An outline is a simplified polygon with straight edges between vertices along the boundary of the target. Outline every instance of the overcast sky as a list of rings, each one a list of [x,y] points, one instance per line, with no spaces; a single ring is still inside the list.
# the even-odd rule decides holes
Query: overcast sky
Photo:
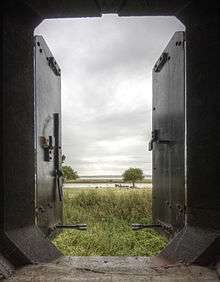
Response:
[[[104,15],[100,18],[91,18],[44,20],[34,33],[43,36],[62,70],[62,114],[63,152],[66,156],[66,165],[71,165],[81,175],[119,175],[127,168],[132,167],[141,167],[146,174],[151,174],[151,153],[147,151],[147,146],[151,133],[151,102],[152,98],[151,71],[153,66],[175,31],[184,30],[184,26],[174,17],[119,17],[115,15]]]

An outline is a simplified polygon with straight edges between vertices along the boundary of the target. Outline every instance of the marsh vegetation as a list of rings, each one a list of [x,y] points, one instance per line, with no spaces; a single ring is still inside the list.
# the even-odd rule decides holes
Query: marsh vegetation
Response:
[[[166,246],[167,240],[152,229],[146,229],[138,231],[134,231],[130,228],[132,223],[151,223],[151,207],[152,203],[151,198],[151,189],[78,189],[65,189],[64,206],[64,220],[66,224],[81,223],[85,223],[89,226],[87,231],[69,230],[65,230],[54,239],[54,243],[66,256],[150,256],[155,255]]]

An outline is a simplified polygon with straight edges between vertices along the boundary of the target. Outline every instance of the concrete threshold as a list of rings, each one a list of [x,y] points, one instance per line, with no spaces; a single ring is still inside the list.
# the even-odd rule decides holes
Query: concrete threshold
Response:
[[[166,282],[179,281],[183,282],[187,281],[220,281],[218,273],[216,269],[212,269],[205,267],[193,265],[176,264],[171,265],[154,257],[129,257],[92,256],[88,257],[62,257],[51,263],[33,265],[29,265],[17,270],[14,275],[7,279],[2,280],[5,281],[27,282],[28,281],[40,282],[44,281],[53,282],[88,281],[118,281],[150,281],[157,282],[162,281]]]

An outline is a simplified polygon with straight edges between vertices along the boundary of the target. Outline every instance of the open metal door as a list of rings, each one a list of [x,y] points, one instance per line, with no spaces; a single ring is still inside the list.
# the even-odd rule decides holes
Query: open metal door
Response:
[[[57,225],[62,224],[63,211],[62,194],[62,165],[61,142],[61,71],[58,65],[48,47],[42,36],[35,36],[34,41],[34,52],[35,106],[35,130],[36,170],[36,212],[35,210],[36,225],[48,236],[52,233]]]
[[[185,41],[184,32],[180,31],[175,33],[162,54],[156,63],[153,69],[153,90],[152,133],[152,138],[149,144],[149,150],[153,150],[153,162],[152,166],[153,182],[153,217],[154,223],[162,225],[166,231],[172,234],[181,229],[185,223],[185,167],[184,163],[185,147]]]

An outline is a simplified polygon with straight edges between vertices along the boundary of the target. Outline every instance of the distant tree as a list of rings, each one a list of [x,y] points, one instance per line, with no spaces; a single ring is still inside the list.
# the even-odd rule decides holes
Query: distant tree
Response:
[[[137,168],[130,168],[128,169],[122,174],[123,180],[124,181],[126,182],[127,181],[132,183],[133,189],[135,186],[135,182],[139,180],[143,180],[144,178],[143,171],[141,169]]]
[[[69,180],[77,180],[75,179],[79,178],[77,171],[73,170],[71,166],[64,166],[62,167],[63,171],[64,179]]]

